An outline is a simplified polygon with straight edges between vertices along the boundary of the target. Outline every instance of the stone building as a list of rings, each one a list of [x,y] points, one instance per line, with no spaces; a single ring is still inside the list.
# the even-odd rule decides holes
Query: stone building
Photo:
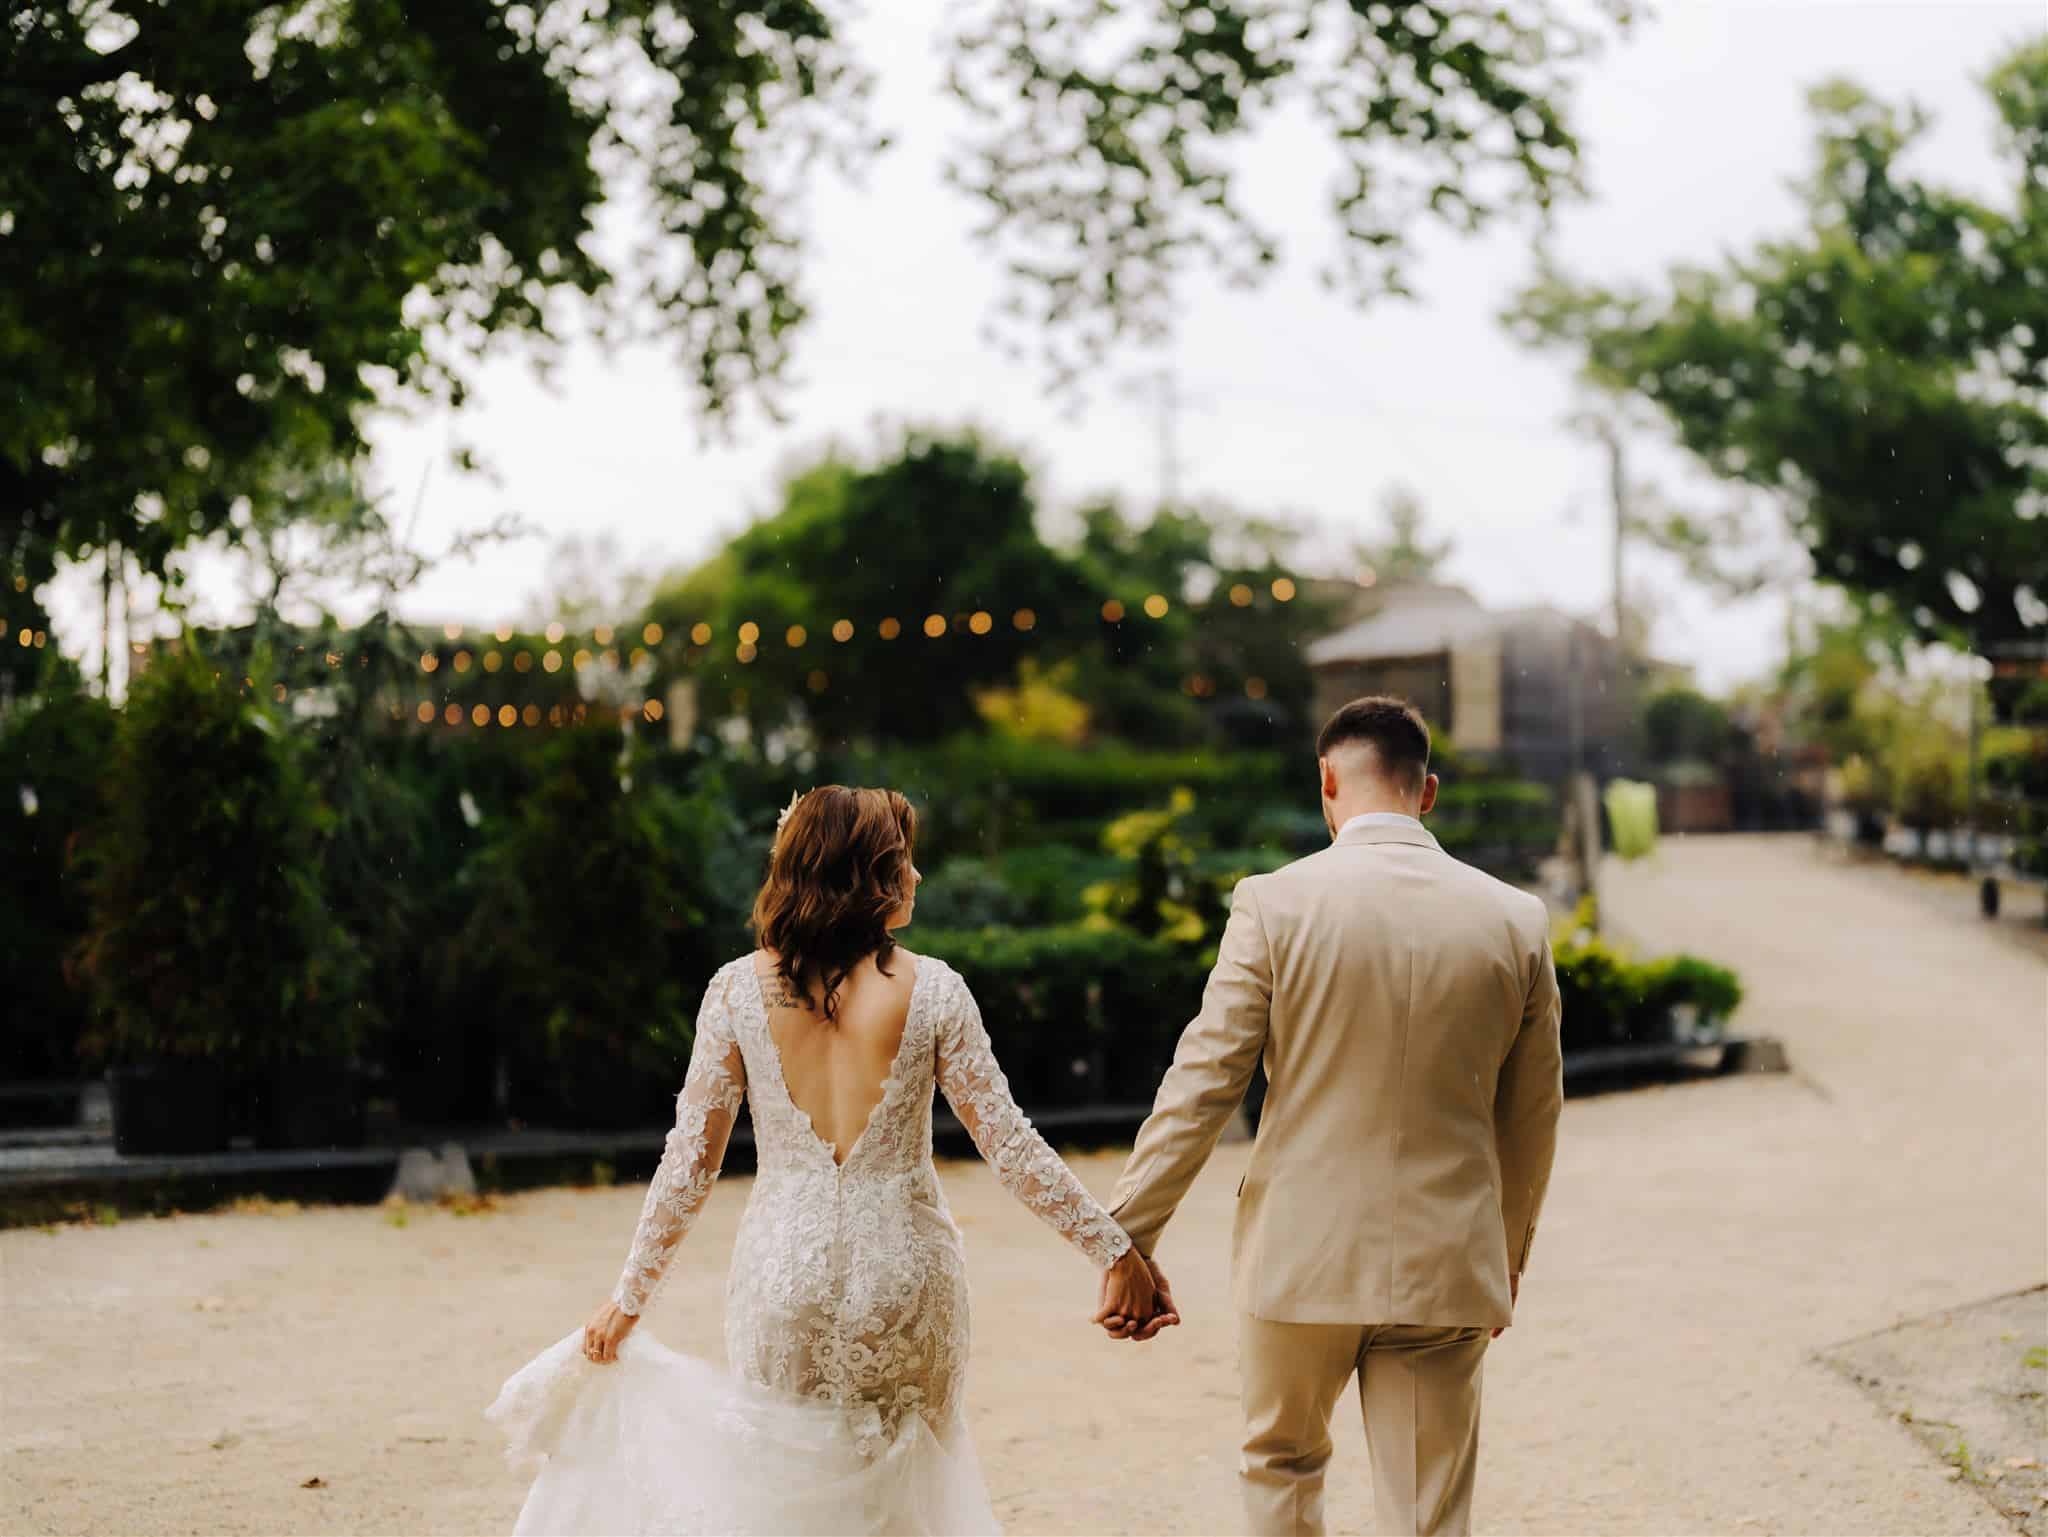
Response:
[[[1321,717],[1363,693],[1392,693],[1406,698],[1463,752],[1498,764],[1526,778],[1557,785],[1567,779],[1576,760],[1602,780],[1633,771],[1637,759],[1631,743],[1635,688],[1612,637],[1547,605],[1488,610],[1461,586],[1421,583],[1386,589],[1373,613],[1311,644],[1306,655],[1316,682],[1316,707]]]

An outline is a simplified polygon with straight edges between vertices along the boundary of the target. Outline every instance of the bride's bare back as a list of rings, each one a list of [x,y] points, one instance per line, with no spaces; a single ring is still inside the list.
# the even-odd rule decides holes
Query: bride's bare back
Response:
[[[773,951],[758,950],[749,959],[757,977],[790,1100],[809,1117],[815,1134],[833,1149],[835,1162],[843,1165],[884,1097],[886,1084],[902,1046],[918,959],[899,948],[891,956],[886,974],[870,955],[839,984],[833,1021],[827,1021],[821,1008],[822,988],[815,986],[808,1002],[798,996],[776,970],[777,958]]]

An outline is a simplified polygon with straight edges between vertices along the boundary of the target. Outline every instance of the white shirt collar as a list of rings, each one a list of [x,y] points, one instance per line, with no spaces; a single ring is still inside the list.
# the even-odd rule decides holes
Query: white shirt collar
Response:
[[[1337,837],[1341,838],[1355,827],[1389,826],[1423,830],[1423,824],[1417,818],[1401,813],[1382,811],[1375,811],[1353,815],[1338,830]]]

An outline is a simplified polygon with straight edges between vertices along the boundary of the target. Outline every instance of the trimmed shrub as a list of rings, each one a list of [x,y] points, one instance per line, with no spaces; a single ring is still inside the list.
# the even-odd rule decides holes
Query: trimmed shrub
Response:
[[[971,856],[955,856],[922,882],[916,897],[916,917],[938,929],[976,929],[1025,921],[1025,901],[1007,884],[995,862]]]
[[[73,681],[24,701],[8,718],[0,735],[0,867],[7,871],[6,901],[0,901],[0,996],[6,999],[11,1026],[0,1034],[0,1079],[66,1079],[79,1072],[78,1048],[88,1020],[86,994],[66,977],[65,960],[87,929],[88,909],[82,874],[72,859],[75,842],[99,810],[99,780],[112,752],[115,712]]]
[[[917,924],[903,936],[912,950],[942,958],[960,971],[974,993],[1016,1098],[1028,1105],[1150,1101],[1181,1033],[1198,1008],[1207,969],[1199,954],[1122,930],[1071,925],[1037,929],[988,928],[976,931],[926,931]]]
[[[468,963],[500,979],[507,1010],[515,1110],[522,1118],[585,1125],[629,1124],[662,1120],[681,1083],[702,988],[717,964],[746,948],[731,893],[715,892],[707,877],[721,865],[713,846],[738,833],[720,795],[679,796],[636,775],[613,729],[593,727],[568,731],[545,749],[539,783],[513,815],[487,827],[492,841],[477,859],[467,884],[476,899],[461,941]]]
[[[319,883],[319,837],[326,812],[308,792],[297,745],[269,701],[263,672],[251,671],[252,683],[221,675],[189,639],[176,653],[162,657],[136,682],[120,718],[104,789],[104,814],[90,833],[86,874],[91,916],[78,956],[96,1002],[91,1054],[121,1062],[196,1056],[249,1066],[297,1057],[344,1058],[355,1052],[361,1036],[353,995],[360,962],[354,942],[330,913]]]

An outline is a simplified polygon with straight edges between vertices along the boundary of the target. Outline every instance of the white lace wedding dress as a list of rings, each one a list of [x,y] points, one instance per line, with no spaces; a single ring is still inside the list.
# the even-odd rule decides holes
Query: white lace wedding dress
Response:
[[[1127,1237],[1033,1128],[1012,1099],[972,996],[956,970],[930,957],[900,958],[915,967],[903,1037],[870,1119],[841,1164],[789,1095],[752,955],[728,963],[708,984],[678,1111],[613,1297],[624,1312],[643,1313],[717,1176],[739,1105],[750,1091],[758,1168],[736,1240],[726,1288],[725,1331],[729,1370],[668,1350],[636,1328],[609,1366],[586,1360],[579,1328],[512,1376],[486,1414],[506,1431],[513,1467],[536,1473],[516,1533],[992,1532],[997,1530],[962,1412],[970,1314],[961,1242],[931,1160],[935,1082],[1004,1186],[1102,1268],[1130,1247]]]

